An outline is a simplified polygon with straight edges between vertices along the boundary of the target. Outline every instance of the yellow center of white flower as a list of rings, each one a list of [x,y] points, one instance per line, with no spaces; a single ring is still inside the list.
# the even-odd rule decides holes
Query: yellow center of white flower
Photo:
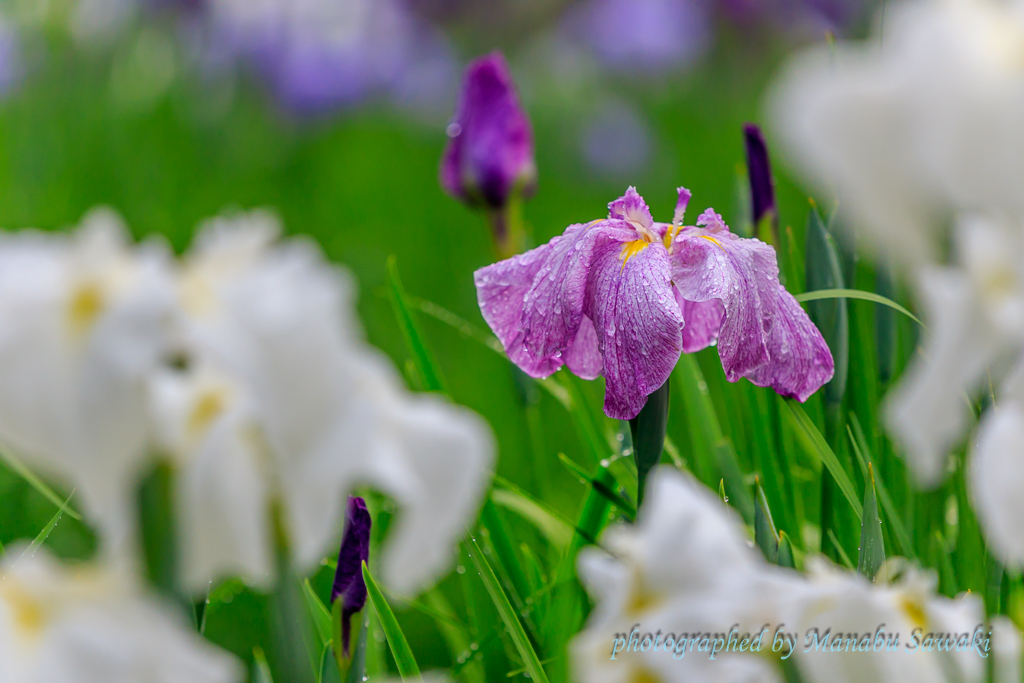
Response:
[[[186,424],[186,431],[190,439],[195,439],[202,436],[214,421],[218,417],[226,410],[229,402],[228,390],[221,386],[210,386],[200,391],[193,405]]]
[[[42,633],[46,622],[46,612],[42,604],[22,586],[18,580],[8,576],[0,580],[0,601],[6,603],[12,618],[12,622],[16,632],[27,639],[34,639]]]
[[[104,292],[98,282],[85,282],[78,286],[72,294],[68,304],[67,314],[67,322],[72,334],[76,338],[81,338],[88,334],[94,324],[102,313],[105,306]]]

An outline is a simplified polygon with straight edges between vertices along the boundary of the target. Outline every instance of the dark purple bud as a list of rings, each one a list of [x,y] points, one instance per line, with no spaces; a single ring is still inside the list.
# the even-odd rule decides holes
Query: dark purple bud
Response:
[[[363,498],[350,496],[348,500],[345,529],[339,553],[338,561],[331,596],[332,606],[337,599],[342,599],[342,630],[343,650],[346,657],[349,653],[350,627],[350,617],[361,610],[366,602],[367,592],[362,573],[362,563],[368,560],[371,525],[372,521]]]
[[[767,148],[762,134],[759,128],[753,124],[745,124],[744,129],[744,134],[748,173],[751,191],[752,213],[753,226],[758,226],[765,215],[771,212],[774,227],[776,210],[773,181]]]
[[[530,121],[520,103],[507,63],[499,51],[476,59],[466,67],[454,120],[448,127],[449,140],[441,161],[440,182],[446,192],[472,205],[484,204],[492,208],[504,208],[517,186],[524,195],[531,194],[537,180]]]

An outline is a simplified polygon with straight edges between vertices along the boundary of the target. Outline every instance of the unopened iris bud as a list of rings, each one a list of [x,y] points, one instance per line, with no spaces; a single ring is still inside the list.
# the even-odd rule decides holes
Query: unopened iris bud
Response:
[[[347,659],[350,655],[351,617],[362,609],[367,599],[367,591],[362,572],[362,563],[368,560],[371,525],[372,521],[363,498],[350,496],[348,500],[345,530],[340,548],[331,596],[334,618],[336,622],[340,620],[340,625],[335,623],[335,634],[340,637],[342,648],[341,654]]]
[[[440,182],[445,191],[473,207],[487,208],[500,252],[510,240],[507,210],[516,200],[531,195],[536,185],[536,169],[530,122],[520,103],[507,63],[501,53],[495,52],[470,62],[465,71],[455,116],[448,128],[449,140],[441,161]]]
[[[778,223],[773,181],[766,143],[759,127],[753,124],[745,124],[744,135],[751,201],[751,216],[756,234],[760,236],[762,221],[767,219],[771,228],[771,235],[776,246],[778,245]]]

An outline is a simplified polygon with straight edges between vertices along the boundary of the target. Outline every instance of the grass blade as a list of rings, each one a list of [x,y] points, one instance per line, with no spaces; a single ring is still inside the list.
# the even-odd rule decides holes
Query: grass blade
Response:
[[[779,537],[771,515],[763,489],[758,480],[756,488],[754,520],[755,542],[769,562],[776,563],[778,559],[779,547]]]
[[[413,315],[409,300],[399,276],[396,259],[392,254],[387,261],[389,293],[398,323],[423,387],[426,391],[448,392],[437,363],[425,342]]]
[[[822,390],[826,403],[839,404],[846,390],[849,362],[849,318],[846,299],[837,297],[807,300],[814,302],[807,307],[809,316],[818,328],[831,351],[835,362],[834,375]],[[844,275],[837,243],[821,219],[813,203],[808,216],[805,243],[805,262],[806,282],[808,290],[844,289]]]
[[[647,476],[650,470],[660,462],[664,446],[668,417],[670,393],[670,385],[668,380],[660,387],[647,397],[647,401],[637,416],[629,421],[632,438],[633,451],[637,472],[637,486],[636,499],[638,508],[642,503]]]
[[[330,612],[316,594],[308,578],[303,581],[303,591],[306,603],[308,609],[320,640],[321,647],[327,644],[332,638],[332,617]]]
[[[44,482],[40,479],[26,466],[16,457],[5,450],[0,455],[7,465],[12,470],[24,479],[34,488],[58,508],[63,507],[64,501]],[[70,516],[76,520],[81,521],[82,517],[73,508],[67,508],[65,512]]]
[[[421,676],[419,668],[407,641],[391,609],[371,574],[365,562],[362,562],[362,573],[367,589],[367,593],[371,603],[380,620],[381,625],[397,666],[399,673],[403,680],[419,680]]]
[[[875,492],[875,486],[873,466],[868,464],[868,481],[865,488],[864,511],[862,520],[859,555],[857,570],[871,581],[875,581],[875,576],[885,560],[884,543]]]
[[[534,525],[560,554],[570,541],[573,533],[573,527],[546,507],[522,492],[511,488],[494,488],[491,492],[491,500],[497,505],[512,510]]]
[[[471,548],[471,557],[488,592],[503,621],[524,664],[525,668],[532,680],[538,683],[547,683],[548,679],[537,655],[510,602],[502,589],[497,577],[488,563],[475,539],[470,536],[468,543]]]
[[[796,301],[803,303],[817,300],[839,298],[865,300],[889,307],[905,315],[923,327],[926,326],[913,313],[894,301],[885,297],[869,291],[841,288],[834,288],[806,292],[795,296]]]
[[[253,680],[257,683],[274,683],[273,677],[266,657],[262,649],[256,646],[253,650],[254,660],[254,671]]]
[[[820,432],[806,414],[800,405],[790,398],[781,402],[787,407],[787,414],[796,428],[797,435],[801,437],[807,450],[818,458],[832,476],[840,490],[849,502],[857,517],[858,521],[862,518],[862,506],[853,484],[832,450],[829,446]]]
[[[880,475],[875,481],[876,492],[893,530],[900,554],[912,559],[914,555],[913,543],[901,517],[897,512],[884,481]],[[874,465],[862,428],[855,414],[851,413],[848,428],[849,436],[853,450],[863,470],[867,473],[868,468]]]
[[[72,496],[74,495],[74,489],[56,513],[22,553],[19,559],[27,554],[30,555],[40,548],[51,533],[67,510]]]

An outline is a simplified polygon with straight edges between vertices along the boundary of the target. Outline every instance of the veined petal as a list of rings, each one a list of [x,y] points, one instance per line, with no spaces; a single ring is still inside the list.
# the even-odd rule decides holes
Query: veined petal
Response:
[[[603,362],[594,325],[590,318],[584,315],[581,322],[574,340],[562,356],[569,370],[579,377],[586,380],[592,380],[599,376],[603,368]]]
[[[1024,460],[1020,457],[1024,449],[1024,409],[1018,401],[1008,401],[987,412],[979,429],[978,442],[973,451],[969,466],[972,500],[991,552],[1009,567],[1024,567],[1024,498],[1020,494],[1024,481]]]
[[[702,302],[717,299],[723,303],[724,315],[718,346],[719,354],[728,380],[734,382],[743,376],[747,376],[770,360],[769,341],[779,297],[778,271],[774,251],[767,245],[755,239],[740,239],[726,230],[710,236],[702,230],[691,228],[679,235],[673,244],[672,263],[672,277],[679,296],[687,301]]]
[[[653,223],[653,218],[644,200],[634,187],[630,186],[624,195],[608,205],[610,219],[616,219],[626,221],[638,229],[651,230]]]
[[[897,386],[886,399],[886,422],[906,449],[907,464],[921,486],[933,486],[943,478],[948,451],[966,432],[971,409],[966,398],[982,378],[985,370],[1000,352],[1000,343],[975,295],[970,278],[963,272],[950,268],[926,268],[922,273],[919,283],[929,321],[932,338],[926,345],[923,357],[916,358]]]
[[[631,419],[639,413],[649,395],[665,382],[678,360],[682,347],[682,317],[671,289],[668,253],[659,242],[649,245],[624,262],[619,257],[622,248],[619,242],[608,239],[595,248],[591,277],[587,289],[586,312],[593,322],[604,363],[603,373],[606,381],[605,412],[610,418]]]
[[[674,290],[677,302],[681,311],[684,323],[682,333],[683,353],[693,353],[703,349],[717,341],[722,325],[725,312],[722,302],[718,299],[711,299],[707,301],[699,302],[688,301],[680,297],[677,290]]]
[[[485,321],[501,342],[510,360],[530,376],[545,377],[558,370],[563,363],[559,358],[545,358],[535,359],[527,350],[524,344],[525,333],[521,325],[526,295],[530,290],[539,271],[555,248],[555,239],[548,243],[527,252],[478,270],[474,274],[479,306]]]
[[[757,386],[770,387],[782,396],[795,398],[803,402],[833,377],[834,363],[831,352],[819,331],[799,304],[786,289],[779,284],[778,305],[768,340],[769,361],[745,376]]]

